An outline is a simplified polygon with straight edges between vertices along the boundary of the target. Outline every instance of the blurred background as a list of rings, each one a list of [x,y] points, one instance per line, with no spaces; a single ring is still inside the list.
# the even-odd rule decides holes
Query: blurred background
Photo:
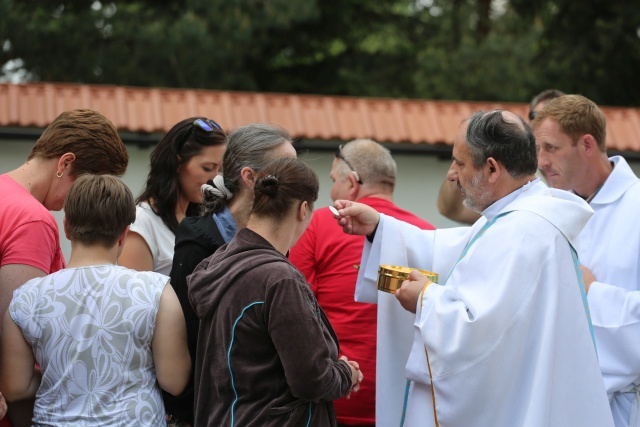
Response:
[[[146,0],[107,2],[79,0],[0,0],[0,28],[2,80],[98,83],[144,86],[406,98],[526,102],[543,89],[556,88],[568,93],[580,93],[600,105],[638,106],[640,102],[638,75],[640,68],[640,5],[637,0],[229,0]]]

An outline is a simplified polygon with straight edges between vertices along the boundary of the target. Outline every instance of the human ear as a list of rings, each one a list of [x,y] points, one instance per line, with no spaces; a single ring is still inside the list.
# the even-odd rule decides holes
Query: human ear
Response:
[[[307,201],[303,201],[299,204],[298,211],[298,215],[297,215],[299,220],[302,221],[305,219],[308,213],[308,203]]]
[[[587,155],[591,155],[597,151],[598,147],[597,143],[593,137],[593,136],[589,134],[585,134],[579,140],[584,148],[584,150]]]
[[[70,171],[71,164],[75,161],[76,157],[75,153],[70,152],[63,154],[60,158],[57,167],[57,172],[61,175],[65,173],[69,173]]]
[[[243,167],[240,172],[240,176],[244,185],[250,189],[253,189],[255,184],[255,172],[252,168],[248,167]]]
[[[66,240],[71,240],[70,235],[68,229],[66,217],[66,215],[63,219],[63,226],[66,238],[68,239]]]
[[[129,227],[128,225],[118,240],[118,245],[121,247],[123,247],[127,236],[130,229],[130,225]]]
[[[502,168],[499,162],[497,162],[494,158],[490,157],[487,160],[485,167],[487,168],[488,174],[488,178],[489,182],[493,183],[497,181],[501,174]]]
[[[347,175],[347,179],[349,182],[349,200],[354,201],[357,199],[357,194],[359,191],[360,185],[358,182],[358,177],[354,171],[352,171]]]

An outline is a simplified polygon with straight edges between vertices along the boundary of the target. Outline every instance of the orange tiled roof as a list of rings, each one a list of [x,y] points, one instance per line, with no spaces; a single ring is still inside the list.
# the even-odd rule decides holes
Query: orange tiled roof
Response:
[[[273,122],[285,127],[294,137],[316,140],[349,140],[355,138],[369,137],[381,142],[405,144],[420,146],[450,145],[459,123],[474,111],[498,108],[508,109],[525,117],[529,107],[522,103],[476,102],[390,99],[202,90],[150,88],[98,85],[43,83],[0,84],[0,127],[29,127],[44,128],[62,111],[75,108],[91,108],[99,111],[109,118],[120,131],[145,134],[167,131],[172,125],[186,117],[200,115],[215,118],[226,130],[252,122]],[[607,146],[614,151],[640,152],[640,108],[602,107],[608,122]]]

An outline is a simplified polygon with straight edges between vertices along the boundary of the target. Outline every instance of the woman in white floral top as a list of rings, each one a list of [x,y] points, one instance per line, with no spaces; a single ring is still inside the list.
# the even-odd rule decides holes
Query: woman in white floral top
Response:
[[[4,320],[0,343],[0,389],[9,402],[35,396],[33,425],[134,426],[165,426],[165,414],[160,388],[176,395],[182,392],[189,378],[191,363],[186,344],[186,329],[180,304],[166,276],[152,272],[137,272],[117,265],[117,259],[122,249],[129,226],[135,218],[135,204],[130,190],[116,177],[104,175],[100,176],[84,175],[74,183],[65,202],[65,231],[72,244],[72,252],[67,268],[41,278],[32,279],[16,290]]]

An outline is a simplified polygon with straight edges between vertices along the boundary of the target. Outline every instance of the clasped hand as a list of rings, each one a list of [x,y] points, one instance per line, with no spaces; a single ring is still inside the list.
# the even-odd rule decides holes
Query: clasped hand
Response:
[[[349,400],[351,393],[359,391],[361,383],[363,379],[363,375],[359,368],[359,364],[355,361],[350,360],[344,355],[339,358],[347,363],[351,369],[352,386],[349,392],[345,397]]]

